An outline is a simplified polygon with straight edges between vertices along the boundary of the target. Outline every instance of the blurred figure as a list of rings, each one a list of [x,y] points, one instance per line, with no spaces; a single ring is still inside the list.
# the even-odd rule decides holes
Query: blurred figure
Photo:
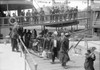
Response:
[[[63,32],[62,34],[61,32],[61,45],[59,53],[59,57],[61,62],[61,64],[65,69],[66,67],[66,61],[67,63],[70,59],[69,58],[68,52],[69,48],[69,41]]]
[[[39,13],[40,15],[40,21],[44,22],[42,21],[44,21],[44,17],[45,13],[43,9],[44,8],[41,8]]]
[[[10,11],[9,13],[8,11],[7,17],[11,17]]]
[[[16,17],[16,13],[13,13],[12,16],[15,17]]]
[[[55,57],[58,57],[58,43],[57,36],[58,34],[56,30],[53,35],[53,39],[51,41],[51,45],[49,46],[51,46],[52,58],[52,62],[50,63],[54,64],[55,60]]]
[[[25,11],[23,9],[20,14],[21,18],[21,22],[24,22],[25,20]]]
[[[23,29],[23,39],[25,45],[25,39],[27,31],[26,29]]]
[[[78,16],[78,6],[76,6],[75,10],[74,8],[73,19],[76,19]]]
[[[70,8],[68,12],[69,14],[68,19],[71,20],[72,18],[72,14],[73,16],[72,11],[73,13],[73,8]]]
[[[32,49],[33,50],[36,52],[38,51],[38,42],[35,38],[34,40],[33,38]]]
[[[29,22],[31,17],[31,13],[29,9],[26,14],[26,21]]]
[[[55,21],[58,21],[59,15],[59,10],[60,12],[59,7],[55,7]]]
[[[30,30],[29,29],[25,36],[25,44],[27,48],[31,48],[29,46],[31,34]]]
[[[54,18],[55,10],[53,6],[50,12],[51,14],[51,19],[49,20],[54,21]]]
[[[36,40],[37,36],[37,31],[34,29],[33,28],[31,36],[30,41],[29,47],[32,48],[32,44],[33,44],[35,38]]]
[[[94,53],[94,52],[96,48],[94,47],[88,49],[86,54],[85,55],[85,61],[84,66],[85,70],[95,70],[94,67],[94,62],[96,58],[95,54]]]
[[[9,34],[11,41],[11,47],[13,47],[13,43],[12,34],[12,28],[8,29],[10,30]]]
[[[17,28],[14,28],[12,32],[12,51],[15,51],[15,48],[17,52],[19,48],[18,47],[18,37]]]
[[[61,6],[60,13],[60,21],[63,21],[64,19],[64,14],[65,16],[64,11],[65,11],[63,6],[62,8]]]
[[[33,18],[34,24],[37,24],[38,22],[38,14],[37,10],[35,10],[32,12],[32,16]]]
[[[31,37],[32,39],[36,39],[37,35],[37,32],[34,28],[32,31]]]
[[[67,20],[68,18],[68,10],[69,12],[68,5],[65,9],[64,13],[65,15],[64,16],[64,20]]]

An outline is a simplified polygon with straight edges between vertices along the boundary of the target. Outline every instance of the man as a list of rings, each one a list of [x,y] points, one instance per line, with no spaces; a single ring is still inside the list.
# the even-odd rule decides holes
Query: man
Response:
[[[21,18],[21,21],[24,22],[25,20],[24,21],[25,16],[24,18],[25,14],[25,11],[23,9],[20,14]]]
[[[31,13],[29,9],[28,12],[26,14],[27,17],[26,18],[27,22],[29,22],[31,17]]]
[[[43,22],[44,21],[44,17],[45,13],[43,9],[42,7],[39,13],[40,13],[40,21]]]
[[[10,30],[9,34],[11,41],[11,46],[13,46],[12,34],[12,28],[8,29]]]
[[[12,32],[12,51],[15,51],[15,48],[18,53],[18,40],[17,42],[18,37],[17,28],[14,28]]]
[[[30,30],[29,29],[25,36],[25,44],[27,48],[31,48],[29,46],[31,34]]]
[[[58,42],[57,37],[58,33],[55,31],[53,35],[54,35],[52,40],[51,41],[51,46],[52,58],[52,64],[54,64],[55,58],[56,57],[58,56]]]
[[[69,60],[68,51],[69,46],[69,42],[68,38],[63,34],[65,33],[61,33],[61,45],[59,53],[59,57],[62,65],[65,69],[66,67],[66,62],[70,61]]]
[[[34,23],[35,24],[39,23],[38,22],[38,12],[39,11],[35,10],[32,12],[32,15]]]

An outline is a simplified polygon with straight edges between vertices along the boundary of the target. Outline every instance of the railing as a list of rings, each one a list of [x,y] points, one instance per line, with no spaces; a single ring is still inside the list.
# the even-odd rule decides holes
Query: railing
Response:
[[[77,51],[80,51],[79,54],[82,54],[82,49],[88,50],[88,48],[92,47],[96,47],[98,49],[96,50],[97,52],[100,45],[100,44],[96,42],[92,42],[95,41],[97,39],[94,40],[93,37],[95,37],[95,35],[84,34],[86,33],[84,31],[73,33],[72,33],[72,36],[74,33],[74,37],[73,35],[72,40],[69,41],[71,41],[70,45],[71,43],[71,48],[70,46],[69,51],[73,48],[75,53],[77,53]],[[90,38],[92,40],[89,40],[88,36],[92,38]],[[78,34],[79,35],[81,35],[81,38],[79,38]],[[89,30],[85,30],[86,32],[90,30],[89,28]],[[74,39],[76,38],[77,40]],[[80,45],[79,47],[77,46]],[[77,38],[75,37],[77,36]],[[79,39],[77,39],[78,37]],[[87,40],[87,38],[88,38],[88,39]],[[99,40],[100,40],[100,39],[99,38]]]
[[[55,22],[57,23],[69,21],[74,20],[83,20],[89,18],[87,16],[87,12],[85,11],[81,11],[83,12],[73,12],[69,13],[71,12],[64,13],[60,13],[47,15],[41,15],[37,14],[36,16],[36,14],[33,16],[21,16],[15,17],[17,20],[20,26],[21,25],[25,25],[38,24],[52,23],[56,23]],[[9,18],[11,17],[0,17],[0,25],[3,26],[9,26],[10,25],[9,22]]]
[[[95,26],[96,25],[100,25],[100,19],[99,21],[95,21],[93,22]]]
[[[21,51],[21,56],[24,55],[25,63],[25,70],[37,70],[37,66],[38,66],[36,62],[29,52],[25,45],[20,37],[19,38],[19,42],[20,40],[19,44]],[[27,57],[30,58],[30,59],[32,63],[32,65],[29,64],[30,62],[29,63]],[[34,68],[33,66],[34,64]],[[27,67],[27,65],[28,65],[28,66]]]

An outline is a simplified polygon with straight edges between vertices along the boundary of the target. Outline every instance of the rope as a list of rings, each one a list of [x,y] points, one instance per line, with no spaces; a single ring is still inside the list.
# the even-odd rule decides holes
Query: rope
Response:
[[[30,57],[34,63],[35,66],[37,66],[37,62],[36,64],[35,59],[34,61],[31,55],[25,45],[21,39],[21,37],[19,37],[19,39],[27,53],[28,53]]]

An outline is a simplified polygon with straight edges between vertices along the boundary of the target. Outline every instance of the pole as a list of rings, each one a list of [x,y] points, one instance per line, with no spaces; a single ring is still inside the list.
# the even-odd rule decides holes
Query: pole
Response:
[[[89,0],[87,0],[87,16],[88,18],[88,12],[89,4]],[[89,26],[88,22],[88,19],[87,19],[87,23],[86,27],[88,30],[88,24]]]
[[[8,0],[7,1],[7,15],[9,10]]]

